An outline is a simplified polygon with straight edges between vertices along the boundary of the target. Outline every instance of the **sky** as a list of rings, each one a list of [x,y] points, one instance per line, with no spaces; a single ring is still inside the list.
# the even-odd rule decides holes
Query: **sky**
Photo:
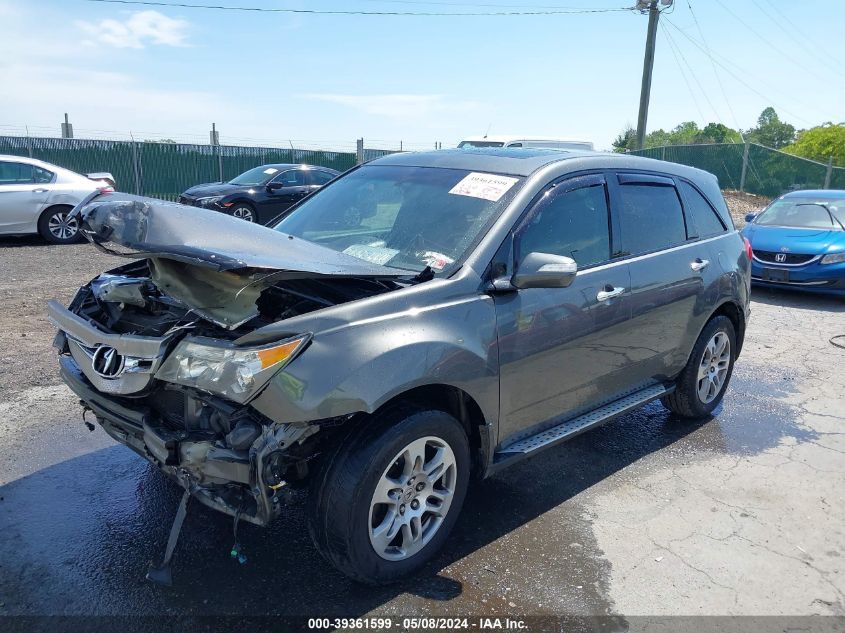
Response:
[[[0,0],[0,134],[57,135],[66,111],[79,138],[169,138],[205,143],[213,121],[223,143],[354,149],[357,137],[374,147],[416,149],[454,146],[462,137],[487,133],[567,137],[594,141],[598,149],[607,149],[624,126],[636,124],[647,17],[634,11],[508,16],[382,16],[287,14],[102,3],[83,0]],[[752,127],[761,110],[770,105],[797,128],[845,120],[845,53],[841,39],[845,0],[678,0],[660,17],[648,129],[671,128],[683,121],[716,122],[745,129]],[[217,0],[207,4],[266,8],[457,13],[543,11],[631,7],[632,0]]]

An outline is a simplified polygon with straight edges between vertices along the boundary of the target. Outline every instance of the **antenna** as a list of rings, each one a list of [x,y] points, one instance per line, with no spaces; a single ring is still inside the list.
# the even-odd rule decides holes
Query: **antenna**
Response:
[[[486,139],[492,126],[492,121],[490,124],[489,122],[487,129],[482,137]]]

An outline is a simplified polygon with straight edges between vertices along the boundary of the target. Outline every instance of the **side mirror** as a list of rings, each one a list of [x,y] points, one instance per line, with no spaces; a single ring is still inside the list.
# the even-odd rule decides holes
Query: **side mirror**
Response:
[[[270,191],[276,191],[280,189],[284,186],[284,182],[276,182],[270,181],[266,186],[267,190]]]
[[[520,289],[529,288],[561,288],[569,286],[573,281],[577,272],[577,263],[570,257],[537,252],[533,252],[526,255],[519,264],[518,268],[511,280],[513,286]]]
[[[748,223],[752,222],[755,218],[757,214],[751,213],[745,215],[745,221]]]

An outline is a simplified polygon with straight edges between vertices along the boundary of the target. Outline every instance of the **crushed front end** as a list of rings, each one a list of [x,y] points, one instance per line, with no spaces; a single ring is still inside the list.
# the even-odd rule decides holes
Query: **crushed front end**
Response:
[[[307,440],[319,430],[319,424],[293,425],[271,421],[248,406],[250,397],[259,391],[268,377],[292,358],[308,341],[307,335],[262,348],[238,351],[230,342],[233,333],[198,320],[191,312],[168,301],[149,286],[149,278],[130,276],[144,269],[144,264],[129,266],[128,274],[103,275],[81,289],[68,310],[56,302],[49,303],[49,317],[59,330],[56,338],[61,376],[108,434],[160,468],[207,505],[262,526],[270,522],[280,513],[278,491],[287,481],[302,477],[315,450]],[[120,284],[121,301],[109,300],[101,288],[104,280]],[[129,292],[144,298],[144,305],[129,304]],[[237,352],[248,357],[242,365],[231,359]]]
[[[238,345],[238,339],[265,326],[323,308],[388,291],[399,286],[387,279],[340,274],[344,262],[314,263],[292,271],[290,250],[298,248],[317,262],[329,256],[271,230],[207,211],[130,197],[82,208],[82,231],[97,247],[138,260],[101,275],[81,288],[67,309],[54,300],[48,306],[49,318],[59,331],[56,337],[61,377],[112,438],[126,445],[180,483],[194,498],[209,506],[257,525],[267,525],[281,513],[281,488],[306,479],[311,463],[320,452],[321,428],[339,424],[335,419],[293,423],[270,419],[249,405],[271,380],[310,345],[312,334],[297,330],[275,334],[263,345]],[[174,214],[203,213],[212,217],[185,217],[174,225]],[[273,258],[286,247],[287,258]],[[239,243],[253,248],[234,252]],[[161,236],[174,240],[168,247]],[[116,253],[118,246],[132,251]]]

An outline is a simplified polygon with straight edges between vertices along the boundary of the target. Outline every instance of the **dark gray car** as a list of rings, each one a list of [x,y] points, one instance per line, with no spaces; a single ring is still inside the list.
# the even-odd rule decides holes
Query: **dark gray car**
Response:
[[[185,490],[162,567],[151,570],[150,578],[169,581],[168,563],[190,497],[244,521],[265,525],[284,514],[287,487],[310,487],[310,531],[319,550],[342,571],[363,582],[389,582],[420,567],[442,545],[458,517],[471,475],[482,477],[655,399],[682,417],[704,418],[720,403],[743,342],[749,302],[750,258],[712,175],[692,168],[641,158],[598,153],[480,149],[392,155],[353,169],[298,205],[272,229],[201,209],[118,194],[90,198],[78,207],[83,233],[97,246],[138,260],[100,276],[81,289],[68,309],[51,301],[62,377],[105,430],[178,481]]]

